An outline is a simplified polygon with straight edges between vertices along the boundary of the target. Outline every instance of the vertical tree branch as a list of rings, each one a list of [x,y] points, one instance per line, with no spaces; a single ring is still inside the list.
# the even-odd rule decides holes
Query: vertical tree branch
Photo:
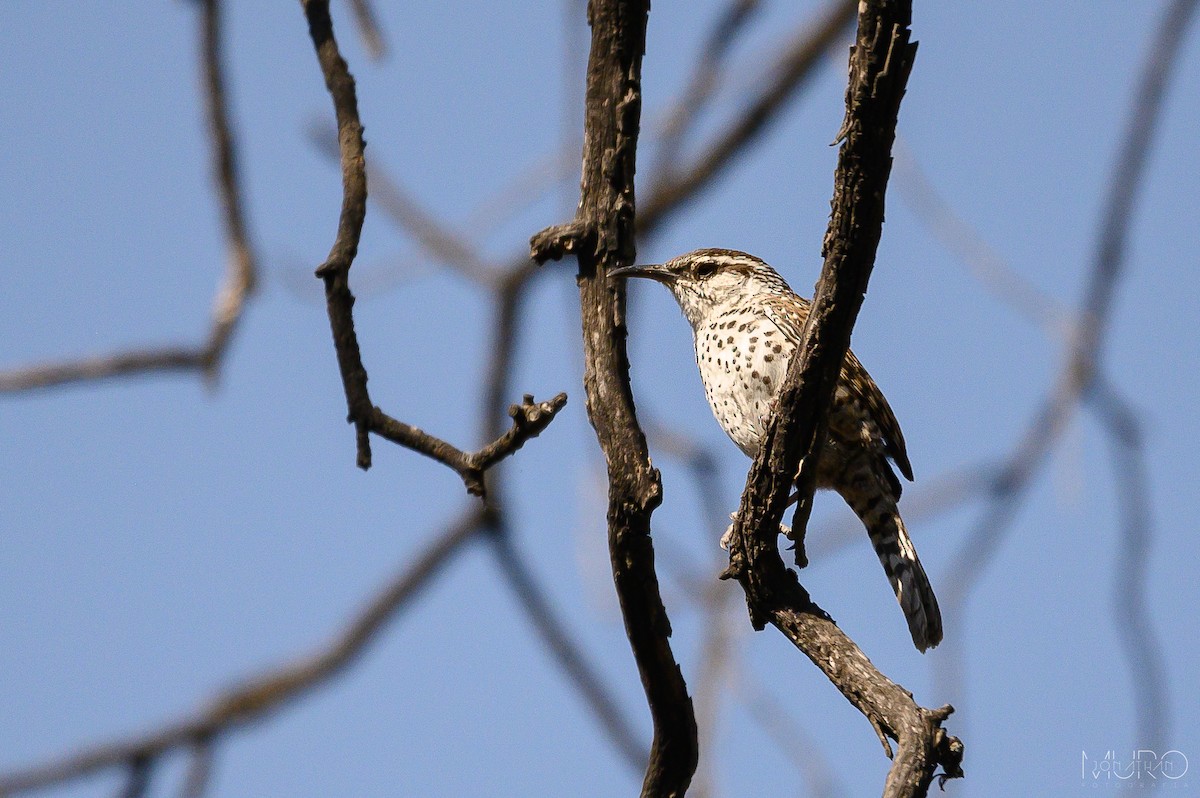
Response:
[[[634,177],[641,104],[640,73],[649,7],[646,0],[594,0],[588,5],[592,37],[587,73],[585,135],[580,206],[573,223],[539,232],[532,240],[532,254],[539,262],[571,252],[578,257],[588,413],[607,463],[609,483],[608,525],[610,555],[618,598],[654,724],[654,736],[642,796],[681,796],[686,792],[697,763],[696,725],[691,701],[669,643],[670,625],[660,594],[650,536],[650,515],[661,501],[661,480],[650,462],[645,438],[636,418],[629,382],[626,342],[624,285],[607,277],[608,270],[634,262]]]
[[[367,469],[371,464],[369,428],[373,407],[367,389],[367,377],[354,327],[353,312],[354,298],[349,287],[349,270],[356,255],[366,212],[367,184],[365,165],[363,130],[358,114],[355,81],[339,51],[333,32],[328,0],[301,0],[324,79],[335,108],[343,177],[343,199],[336,237],[326,261],[315,272],[324,281],[327,305],[339,367],[342,373],[350,420],[356,426],[357,462],[360,468]]]
[[[220,190],[226,235],[230,251],[226,277],[214,303],[213,326],[201,357],[205,380],[213,381],[247,298],[255,290],[257,279],[257,258],[251,246],[246,214],[239,186],[237,156],[230,118],[228,96],[223,69],[224,60],[221,45],[221,0],[203,0],[202,53],[207,105],[213,150],[214,172]]]

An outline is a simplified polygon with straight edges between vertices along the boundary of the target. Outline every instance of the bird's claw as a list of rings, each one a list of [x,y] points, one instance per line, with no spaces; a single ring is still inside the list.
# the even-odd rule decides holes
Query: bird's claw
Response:
[[[732,523],[728,526],[720,541],[721,548],[726,551],[730,550],[734,534],[734,527],[736,522],[737,516],[736,512],[730,514],[730,519]],[[791,539],[792,535],[791,528],[781,522],[779,530],[780,534],[784,535]]]

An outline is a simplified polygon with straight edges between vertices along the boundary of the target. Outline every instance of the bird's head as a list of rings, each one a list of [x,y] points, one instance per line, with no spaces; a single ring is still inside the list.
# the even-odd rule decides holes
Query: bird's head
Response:
[[[701,323],[711,314],[744,304],[755,296],[765,292],[790,293],[790,288],[780,275],[761,259],[741,251],[712,248],[691,251],[660,264],[639,265],[619,268],[608,273],[613,276],[648,278],[662,283],[670,289],[690,323],[695,327]]]

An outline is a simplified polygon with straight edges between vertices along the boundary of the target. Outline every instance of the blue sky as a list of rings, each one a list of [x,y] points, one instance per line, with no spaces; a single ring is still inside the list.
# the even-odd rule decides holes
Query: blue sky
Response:
[[[195,707],[226,684],[313,649],[467,503],[451,471],[381,442],[372,472],[357,471],[318,282],[308,276],[332,243],[340,197],[337,168],[311,148],[305,129],[331,111],[297,4],[233,2],[227,13],[227,50],[251,227],[267,270],[214,391],[192,376],[159,376],[0,397],[0,771],[157,724]],[[224,262],[224,244],[210,180],[192,4],[14,2],[0,31],[0,148],[5,152],[0,217],[8,280],[0,296],[0,367],[133,345],[200,340]],[[337,683],[220,745],[211,795],[609,795],[634,793],[638,785],[540,645],[482,545],[473,546]],[[966,692],[949,696],[931,677],[942,651],[917,654],[864,536],[805,571],[803,582],[882,669],[932,707],[951,700],[961,710],[947,724],[968,746],[960,794],[1071,794],[1081,790],[1079,753],[1144,746],[1109,601],[1118,541],[1111,461],[1100,425],[1086,412],[1073,420],[966,608],[945,625],[966,650]],[[1077,307],[1135,77],[1162,5],[1097,2],[917,5],[913,31],[921,46],[899,123],[902,139],[938,192],[1022,278],[1069,309]],[[370,63],[340,3],[334,21],[358,85],[369,156],[398,176],[431,209],[500,263],[522,251],[531,232],[569,217],[577,197],[577,167],[490,231],[472,226],[473,211],[554,152],[580,127],[585,28],[559,4],[377,4],[392,56]],[[1200,117],[1200,35],[1185,42],[1137,211],[1104,362],[1144,424],[1155,533],[1147,600],[1166,657],[1174,747],[1200,767],[1194,512],[1198,480],[1195,194],[1200,182],[1193,121]],[[904,172],[897,169],[879,260],[852,344],[900,417],[917,477],[901,511],[942,475],[1007,454],[1061,368],[1063,347],[983,286],[904,199]],[[516,538],[573,631],[643,732],[649,725],[608,577],[598,454],[584,414],[573,265],[560,263],[538,275],[526,305],[514,394],[572,395],[564,414],[509,464]],[[364,287],[356,313],[374,399],[391,413],[465,446],[474,445],[490,306],[478,288],[427,259],[374,208],[351,281]],[[844,87],[844,50],[839,50],[764,141],[639,251],[647,261],[706,245],[758,253],[806,294],[818,275]],[[739,675],[804,728],[847,796],[877,792],[887,765],[867,724],[776,632],[751,633],[733,595]],[[710,417],[695,370],[686,324],[664,290],[634,288],[630,350],[640,412],[691,435],[720,455],[722,505],[734,509],[748,463]],[[656,448],[667,491],[654,525],[676,652],[693,684],[705,619],[674,575],[691,563],[716,573],[721,555],[688,472]],[[712,759],[722,794],[807,794],[799,771],[750,716],[741,690],[727,695]],[[646,127],[677,97],[720,2],[657,3],[653,6],[644,75]],[[733,56],[729,83],[693,143],[722,126],[762,64],[817,6],[769,3]],[[908,525],[937,588],[982,506],[972,504]],[[814,537],[849,518],[839,499],[817,501]],[[113,773],[48,795],[110,795],[119,779]],[[151,794],[172,794],[185,762],[171,759]],[[650,148],[641,157],[642,189],[655,169]]]

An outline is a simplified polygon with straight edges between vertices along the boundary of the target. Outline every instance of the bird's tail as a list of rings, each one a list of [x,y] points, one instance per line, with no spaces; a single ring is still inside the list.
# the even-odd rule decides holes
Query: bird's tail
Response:
[[[848,503],[865,525],[874,548],[894,591],[906,618],[913,641],[917,649],[923,652],[941,642],[943,634],[941,617],[937,599],[893,499],[882,490],[876,490],[867,495],[861,494],[847,498]]]

